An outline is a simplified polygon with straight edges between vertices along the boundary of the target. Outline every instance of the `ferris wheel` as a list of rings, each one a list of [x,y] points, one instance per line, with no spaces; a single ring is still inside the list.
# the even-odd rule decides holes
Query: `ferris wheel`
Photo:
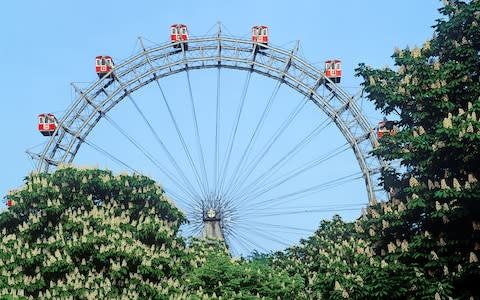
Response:
[[[298,47],[288,50],[270,45],[268,26],[253,26],[250,40],[224,35],[220,26],[215,36],[191,37],[185,24],[173,24],[170,29],[170,40],[162,44],[154,44],[139,37],[139,50],[129,58],[115,63],[111,56],[103,55],[95,57],[95,71],[99,78],[86,87],[73,86],[77,97],[61,118],[47,113],[39,115],[39,131],[48,139],[39,153],[28,152],[36,161],[36,171],[49,172],[63,164],[87,162],[97,155],[135,173],[151,174],[161,183],[167,194],[186,214],[190,222],[183,229],[186,235],[204,235],[224,239],[235,253],[247,254],[253,250],[268,251],[283,248],[312,233],[319,225],[318,213],[351,210],[359,212],[361,207],[386,197],[377,183],[379,171],[386,165],[369,153],[378,143],[378,137],[357,103],[359,96],[350,95],[340,85],[342,74],[341,61],[337,59],[327,60],[321,70],[298,55]]]

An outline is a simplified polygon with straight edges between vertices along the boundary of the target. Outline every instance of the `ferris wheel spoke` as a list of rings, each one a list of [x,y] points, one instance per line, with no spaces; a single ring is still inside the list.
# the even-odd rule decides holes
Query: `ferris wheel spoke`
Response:
[[[199,234],[196,236],[200,236],[203,230],[203,224],[202,222],[199,222],[191,224],[193,225],[193,230],[197,233]]]
[[[225,237],[225,241],[228,248],[233,257],[234,256],[243,252],[244,253],[248,253],[250,250],[247,246],[243,244],[243,241],[242,241],[237,238],[232,238],[231,236],[229,237]]]
[[[241,186],[244,182],[244,181],[248,179],[252,172],[257,168],[259,164],[269,151],[277,140],[290,125],[296,117],[302,110],[307,102],[304,97],[303,99],[291,112],[287,118],[282,124],[278,130],[269,138],[267,142],[257,156],[248,163],[243,173],[243,177],[239,181]],[[229,200],[233,198],[228,197]]]
[[[134,173],[141,174],[137,170],[130,166],[126,163],[110,153],[104,149],[97,145],[92,142],[86,141],[88,140],[83,140],[83,143],[87,144],[89,146],[93,149],[107,157],[118,164],[126,168],[132,172]]]
[[[286,194],[276,197],[269,198],[265,200],[255,203],[255,207],[258,208],[255,212],[260,212],[264,210],[284,209],[278,206],[287,203],[292,203],[297,201],[301,199],[306,199],[316,195],[320,192],[330,189],[335,188],[362,178],[362,174],[356,173],[351,175],[345,176],[317,185],[301,190]],[[335,207],[339,207],[337,204]],[[290,208],[293,210],[295,208]]]
[[[289,244],[284,241],[282,237],[277,235],[270,232],[266,234],[258,228],[252,226],[238,225],[239,228],[248,231],[252,232],[253,234],[258,236],[264,239],[269,241],[274,242],[282,246],[288,246]]]
[[[198,148],[198,154],[201,167],[202,171],[203,181],[201,177],[200,180],[202,182],[204,193],[204,197],[207,197],[209,193],[209,185],[208,178],[206,170],[204,154],[201,142],[200,134],[199,130],[195,104],[191,82],[190,75],[188,68],[186,70],[186,74],[189,93],[189,97],[191,106],[192,115],[194,122],[195,131],[197,148]],[[194,171],[198,173],[196,169]]]
[[[206,192],[203,188],[203,185],[201,184],[201,180],[194,162],[188,147],[188,145],[185,140],[179,126],[164,92],[164,91],[157,79],[156,82],[162,96],[163,101],[167,109],[170,118],[175,128],[178,137],[182,145],[183,150],[194,173],[196,177],[196,180],[202,190],[203,195],[205,196]],[[199,196],[197,196],[197,199],[203,199]]]
[[[298,167],[285,173],[287,174],[277,179],[266,181],[271,178],[265,177],[265,179],[258,185],[263,186],[263,185],[270,186],[273,188],[306,172],[322,163],[326,162],[331,159],[337,156],[350,149],[350,148],[347,142],[329,152]]]
[[[201,232],[203,228],[203,223],[194,219],[190,220],[192,221],[189,220],[190,224],[189,222],[187,226],[186,227],[192,232],[196,232],[201,233]]]
[[[178,137],[182,145],[183,150],[194,173],[195,174],[197,183],[202,191],[205,198],[206,192],[202,183],[196,167],[190,152],[187,144],[181,132],[180,128],[171,108],[169,102],[166,97],[165,93],[155,73],[155,81],[158,88],[161,94],[163,102],[167,109],[170,118],[175,128]],[[146,50],[142,38],[139,38],[140,44],[143,50],[143,53],[148,63],[152,69],[155,69],[151,59]],[[191,89],[189,74],[187,73],[189,87],[192,104],[193,106],[193,95]],[[193,114],[195,117],[195,125],[197,125],[196,120],[196,115],[194,105],[193,107]],[[197,195],[197,199],[202,199],[202,198]],[[202,160],[203,162],[203,150],[202,152]],[[186,182],[190,182],[187,179]]]
[[[225,237],[225,240],[228,246],[228,247],[232,249],[231,253],[243,253],[241,252],[248,253],[249,253],[254,250],[246,243],[241,239],[239,237],[232,234]]]
[[[282,206],[275,204],[271,204],[269,207],[264,205],[257,208],[257,206],[243,209],[242,212],[246,212],[249,216],[253,214],[253,212],[260,212],[262,213],[266,211],[270,212],[283,211],[292,210],[292,211],[296,210],[305,209],[305,206],[300,205],[296,206]],[[333,209],[337,208],[342,209],[344,208],[363,207],[368,204],[367,202],[363,203],[341,203],[343,204],[335,203],[333,204],[321,202],[322,204],[313,205],[309,205],[307,209]]]
[[[307,198],[326,190],[340,186],[360,179],[364,176],[358,171],[357,173],[342,177],[317,185],[301,190],[275,197],[255,203],[257,210],[267,209],[271,209],[281,204]]]
[[[282,82],[278,82],[275,87],[265,106],[261,115],[246,147],[237,165],[225,192],[226,197],[230,192],[237,182],[241,173],[241,169],[244,165],[244,161],[249,157],[250,153],[252,147],[255,143],[266,119],[271,109],[275,99],[282,84]]]
[[[361,206],[353,208],[342,208],[320,209],[302,209],[291,211],[279,212],[260,214],[254,215],[258,218],[266,217],[281,216],[285,216],[298,214],[305,215],[309,213],[316,213],[314,214],[320,213],[331,212],[352,211],[358,211],[363,207]]]
[[[285,230],[285,229],[294,231],[298,233],[299,232],[306,233],[310,233],[313,231],[312,229],[296,227],[294,226],[289,226],[278,224],[273,224],[255,221],[248,220],[248,223],[253,225],[257,227],[265,227],[274,228],[278,229]]]
[[[244,84],[239,104],[237,108],[236,114],[233,126],[230,135],[227,148],[225,157],[222,164],[222,170],[220,178],[220,183],[219,187],[220,195],[215,195],[218,196],[223,195],[224,186],[228,168],[230,161],[231,156],[240,120],[241,115],[243,110],[248,89],[252,73],[251,71],[248,71]]]
[[[200,236],[202,231],[202,225],[197,224],[193,224],[189,223],[191,224],[186,224],[182,226],[182,229],[183,235],[188,236]]]
[[[261,245],[250,240],[249,240],[248,236],[245,236],[244,234],[238,233],[240,234],[231,235],[237,242],[241,244],[245,251],[244,253],[253,253],[256,251],[261,251],[266,253],[268,250],[264,247]]]
[[[167,156],[170,162],[173,166],[179,176],[183,179],[184,183],[193,188],[193,186],[183,170],[182,170],[173,156],[166,146],[160,138],[158,134],[153,127],[145,115],[136,102],[130,94],[128,94],[128,97],[131,101],[137,111],[141,116],[144,121],[149,128],[156,141],[157,141],[163,151]]]
[[[260,175],[251,181],[256,184],[263,181],[267,178],[271,178],[275,174],[286,164],[293,158],[303,149],[317,136],[327,127],[333,122],[327,118],[316,127],[304,138],[290,149],[285,155],[272,164],[272,166]],[[242,186],[236,186],[232,193],[234,196],[239,190],[244,192],[245,188],[241,190]],[[250,190],[253,187],[249,186]]]
[[[198,205],[194,205],[194,206],[191,210],[187,211],[186,212],[189,226],[193,227],[197,227],[198,226],[202,228],[203,228],[203,214],[202,210]]]
[[[297,168],[288,172],[284,175],[279,178],[274,179],[266,182],[254,182],[249,189],[246,188],[246,193],[235,199],[238,205],[239,205],[243,202],[247,203],[268,192],[284,183],[289,181],[311,169],[348,150],[348,143],[345,144],[316,159],[312,160]]]
[[[167,188],[164,188],[166,194],[169,196],[176,202],[176,201],[180,201],[182,203],[188,208],[192,210],[199,209],[199,204],[197,201],[193,201],[192,199],[184,197],[187,195],[180,195],[179,193],[175,192],[174,191]]]
[[[153,157],[149,152],[124,130],[113,120],[107,115],[102,116],[133,145],[138,150],[154,165],[181,190],[188,194],[194,200],[196,196],[196,191],[192,186],[185,188],[185,184],[182,184],[180,180],[164,166]]]
[[[254,251],[252,250],[259,250],[265,253],[269,252],[268,251],[266,248],[255,242],[250,238],[244,234],[239,231],[241,230],[237,230],[231,233],[230,236],[238,239],[244,242],[244,244],[246,244],[249,249],[250,251],[249,250],[250,253]],[[249,244],[250,246],[249,248],[248,246]]]

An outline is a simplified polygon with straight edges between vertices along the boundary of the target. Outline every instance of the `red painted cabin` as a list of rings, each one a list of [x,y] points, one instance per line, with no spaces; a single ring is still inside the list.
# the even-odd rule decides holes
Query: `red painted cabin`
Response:
[[[183,24],[173,24],[172,26],[171,24],[171,29],[170,38],[172,43],[182,42],[183,40],[185,47],[188,46],[187,42],[189,37],[188,34],[187,26]],[[181,48],[181,44],[179,43],[174,45],[175,48]]]
[[[396,134],[397,132],[396,128],[393,126],[393,122],[391,121],[385,120],[378,122],[377,131],[377,135],[378,139],[380,139],[386,134],[390,135],[392,136]]]
[[[255,42],[261,44],[268,45],[268,27],[263,25],[258,25],[260,26],[253,26],[252,29],[252,42],[255,43]]]
[[[14,205],[14,201],[11,198],[11,191],[9,191],[7,196],[6,196],[3,198],[7,201],[6,202],[7,207],[12,207]]]
[[[97,75],[101,78],[113,70],[113,66],[114,66],[112,58],[109,56],[97,56],[96,59],[96,71]],[[112,77],[111,73],[108,77]]]
[[[341,62],[342,61],[334,59],[336,60],[329,60],[325,61],[325,76],[330,79],[335,83],[339,83],[341,79],[342,73],[341,66]]]
[[[47,136],[52,136],[55,132],[58,126],[58,122],[56,118],[53,114],[47,113],[49,114],[40,114],[38,117],[38,121],[39,121],[38,125],[38,129],[42,135]]]

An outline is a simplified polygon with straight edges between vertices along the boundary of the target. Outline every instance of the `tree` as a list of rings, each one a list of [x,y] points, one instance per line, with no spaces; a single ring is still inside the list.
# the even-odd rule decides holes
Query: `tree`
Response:
[[[174,294],[178,299],[184,291],[180,281],[188,266],[188,261],[183,260],[185,249],[183,241],[176,236],[180,224],[185,221],[185,216],[165,197],[162,188],[146,177],[137,175],[114,175],[110,171],[95,170],[79,170],[72,168],[63,168],[52,174],[32,174],[26,178],[24,187],[12,194],[16,204],[0,215],[0,295],[10,295],[14,298],[88,298],[114,298],[121,297],[166,298]]]
[[[233,258],[229,255],[228,251],[223,243],[205,244],[195,240],[190,249],[193,249],[197,257],[194,268],[191,271],[185,281],[189,289],[195,291],[203,291],[209,298],[218,297],[224,299],[308,299],[305,294],[303,280],[299,275],[290,275],[284,270],[276,270],[272,267],[270,259],[263,255],[258,259],[254,257],[250,259],[238,258]]]
[[[426,283],[423,278],[418,278],[414,268],[399,262],[397,258],[392,256],[383,256],[376,254],[371,242],[355,232],[354,226],[358,226],[353,223],[343,222],[339,216],[334,216],[331,221],[322,221],[319,228],[312,237],[301,241],[299,246],[292,247],[283,252],[276,253],[274,257],[274,265],[276,269],[285,270],[292,276],[301,276],[304,282],[308,299],[404,299],[408,292],[408,285],[413,282],[423,287]]]
[[[480,1],[449,1],[440,11],[443,16],[434,27],[435,35],[420,48],[396,50],[393,57],[396,68],[374,69],[363,64],[357,69],[357,74],[363,77],[365,90],[378,109],[386,114],[400,130],[396,135],[381,137],[379,147],[373,152],[389,161],[400,160],[402,168],[398,170],[390,168],[383,171],[383,182],[387,191],[391,192],[391,201],[370,206],[367,215],[356,225],[370,235],[376,252],[394,257],[406,265],[414,266],[431,285],[428,289],[414,285],[410,286],[411,295],[439,298],[449,296],[464,298],[480,295],[480,267],[478,260],[480,253],[480,186],[477,179],[480,175],[480,124],[477,116],[480,112]],[[401,245],[408,248],[408,252],[401,252]],[[417,294],[421,288],[423,293]]]

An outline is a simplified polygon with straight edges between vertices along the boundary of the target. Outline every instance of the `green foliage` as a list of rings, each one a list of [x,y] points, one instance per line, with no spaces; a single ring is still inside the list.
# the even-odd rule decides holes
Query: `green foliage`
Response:
[[[200,264],[192,270],[186,281],[190,289],[197,290],[201,290],[211,297],[221,297],[225,299],[305,299],[303,281],[299,275],[290,276],[288,273],[282,270],[274,270],[270,263],[270,259],[258,259],[248,260],[231,258],[225,248],[220,246],[216,248],[209,246],[209,250],[203,251],[196,250],[195,253],[203,253]]]
[[[384,136],[374,153],[388,160],[399,160],[407,172],[400,173],[390,169],[384,170],[383,179],[386,190],[392,193],[391,202],[372,205],[365,217],[356,224],[366,233],[370,232],[375,251],[396,259],[405,265],[415,266],[432,290],[426,289],[418,297],[443,297],[450,296],[464,298],[479,295],[480,267],[478,260],[480,253],[480,186],[477,179],[480,175],[480,122],[477,116],[480,112],[480,1],[451,1],[439,11],[445,16],[435,24],[435,35],[420,48],[396,50],[393,56],[396,69],[374,69],[363,64],[356,71],[364,80],[364,86],[369,98],[387,115],[397,115],[393,121],[400,130],[396,136]],[[408,245],[408,251],[398,251],[398,243]]]
[[[150,179],[136,175],[129,176],[125,175],[113,176],[109,171],[63,168],[52,174],[33,174],[27,177],[24,188],[14,193],[15,205],[0,215],[0,226],[2,243],[0,247],[0,294],[22,298],[87,298],[146,297],[151,298],[178,294],[181,290],[179,279],[188,266],[181,258],[185,252],[183,240],[176,238],[179,224],[185,221],[183,214],[166,199],[161,188]]]
[[[219,299],[294,298],[302,294],[304,287],[300,276],[291,277],[284,271],[274,272],[269,259],[236,260],[231,258],[224,244],[217,241],[191,240],[188,244],[177,235],[180,225],[186,221],[182,213],[166,198],[161,187],[147,177],[136,175],[114,175],[110,172],[95,169],[81,170],[68,167],[62,168],[51,174],[32,174],[26,178],[24,187],[14,192],[15,206],[0,214],[0,296],[15,299],[91,299],[95,298],[192,299]]]
[[[292,275],[300,275],[304,281],[308,298],[325,299],[391,299],[418,298],[420,290],[416,287],[425,287],[426,283],[418,274],[417,268],[403,264],[395,257],[378,255],[369,239],[363,239],[361,234],[356,233],[355,229],[361,231],[361,227],[353,223],[344,223],[339,216],[335,216],[332,221],[323,221],[315,234],[307,240],[302,240],[300,245],[289,249],[284,253],[276,253],[274,260],[275,269],[285,270]],[[401,249],[402,254],[407,249]]]

